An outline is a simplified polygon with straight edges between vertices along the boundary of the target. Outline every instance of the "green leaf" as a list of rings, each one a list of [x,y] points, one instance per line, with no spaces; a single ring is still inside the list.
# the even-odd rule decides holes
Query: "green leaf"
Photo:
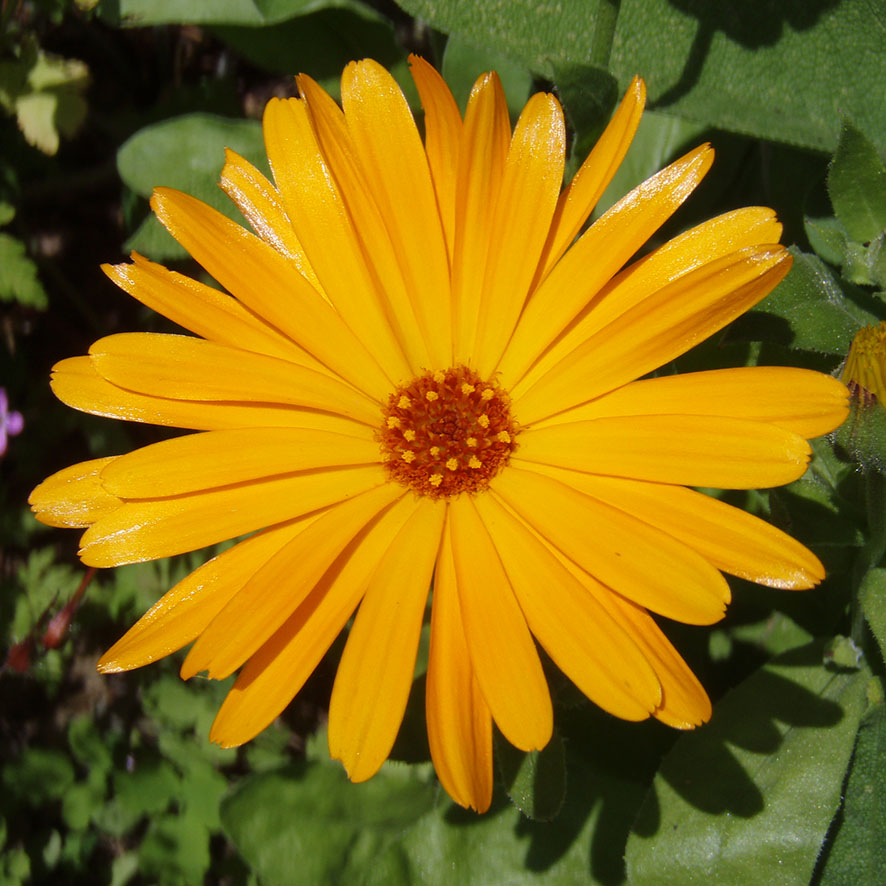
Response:
[[[873,568],[866,573],[859,589],[859,599],[866,619],[878,643],[884,662],[886,662],[886,568]]]
[[[882,60],[886,51],[886,6],[862,0],[780,3],[752,0],[737,5],[727,0],[622,0],[619,7],[610,67],[623,89],[635,73],[647,78],[650,106],[730,131],[832,151],[838,142],[840,116],[849,116],[865,131],[876,135],[880,149],[886,148],[886,104],[874,96],[882,77]]]
[[[832,845],[826,858],[820,882],[821,886],[840,886],[851,883],[872,884],[882,882],[886,871],[886,785],[882,776],[886,768],[886,704],[876,704],[867,714],[860,725],[852,764],[846,789],[841,820]]]
[[[74,769],[67,755],[48,748],[32,747],[24,750],[20,756],[3,767],[2,781],[6,789],[23,802],[35,808],[42,804],[62,797],[74,781]]]
[[[863,468],[886,472],[886,408],[878,401],[868,403],[859,397],[852,397],[849,404],[850,408],[849,416],[837,430],[834,437],[835,444],[856,464]]]
[[[153,882],[176,884],[181,883],[198,884],[203,882],[210,864],[209,841],[210,835],[203,823],[191,815],[184,814],[162,816],[151,821],[148,831],[139,848],[139,870]]]
[[[83,782],[71,786],[65,793],[62,803],[62,815],[67,826],[71,829],[77,831],[86,829],[95,813],[104,805],[105,797],[105,788],[93,782]]]
[[[858,243],[867,243],[876,239],[886,230],[886,168],[878,155],[875,147],[867,137],[848,121],[844,121],[839,142],[830,167],[827,181],[830,198],[837,217],[845,228],[850,238]]]
[[[865,286],[886,286],[886,233],[882,233],[867,245],[852,242],[847,244],[843,269],[843,276],[854,284]]]
[[[866,667],[856,671],[835,670],[822,664],[822,643],[814,643],[782,655],[733,689],[716,705],[711,724],[680,738],[663,762],[626,847],[629,877],[631,884],[764,883],[774,885],[808,883],[830,823],[840,803],[842,785],[857,729],[866,705],[866,687],[871,675]]]
[[[122,808],[129,813],[153,815],[165,811],[169,805],[179,794],[180,781],[171,764],[164,760],[149,759],[136,762],[131,772],[123,770],[114,772],[114,796]]]
[[[156,185],[176,188],[200,199],[234,219],[242,222],[242,218],[231,202],[218,187],[218,179],[224,163],[224,149],[228,147],[240,154],[267,174],[268,169],[260,125],[257,121],[231,120],[212,115],[196,113],[182,116],[145,127],[133,135],[119,150],[117,156],[118,170],[124,182],[140,196],[149,197]],[[146,221],[127,245],[159,260],[184,257],[186,253],[162,228],[152,216]]]
[[[575,171],[585,159],[608,122],[618,99],[618,88],[615,80],[606,70],[586,65],[556,63],[554,67],[554,80],[556,91],[563,106],[566,118],[574,134],[571,150],[571,158]],[[568,180],[574,172],[567,169]]]
[[[109,772],[112,766],[112,760],[106,737],[101,736],[91,716],[84,714],[73,717],[68,728],[68,742],[75,759],[92,771]]]
[[[292,872],[297,870],[300,885],[362,882],[372,859],[433,806],[435,789],[416,774],[416,769],[389,763],[366,784],[351,785],[340,766],[329,763],[295,766],[251,777],[223,802],[221,816],[225,832],[265,884],[284,884],[292,882]]]
[[[399,0],[399,5],[414,15],[419,16],[439,30],[456,34],[478,47],[494,47],[495,51],[522,62],[536,72],[553,79],[556,63],[577,63],[605,67],[608,59],[618,5],[614,0],[561,0],[555,5],[529,0],[495,0],[478,4],[475,0]]]
[[[396,41],[393,27],[383,16],[361,3],[354,3],[342,8],[322,9],[309,15],[302,15],[271,27],[259,28],[251,26],[218,26],[213,29],[222,40],[262,69],[291,76],[301,72],[307,73],[337,98],[340,93],[340,79],[343,68],[354,58],[371,57],[390,69],[399,64],[411,87],[412,82],[403,64],[403,52]]]
[[[505,789],[513,803],[527,818],[538,821],[550,821],[556,818],[563,804],[566,788],[566,772],[564,748],[562,738],[556,733],[542,751],[521,752],[503,738],[496,735],[495,756]]]
[[[834,217],[812,217],[806,216],[804,220],[804,229],[811,245],[816,254],[831,265],[839,266],[843,263],[847,241],[847,232],[841,223]]]
[[[853,292],[854,298],[850,298],[844,290],[821,260],[816,256],[801,252],[792,246],[793,267],[783,282],[752,311],[736,322],[730,329],[729,336],[734,339],[770,341],[800,350],[818,351],[825,354],[846,355],[855,334],[861,326],[879,323],[879,318],[874,312],[875,305],[860,292]]]
[[[259,26],[275,24],[293,17],[328,7],[352,7],[358,4],[353,0],[213,0],[209,2],[195,3],[191,0],[120,0],[115,5],[107,4],[102,7],[102,16],[112,23],[128,26],[140,26],[170,24],[222,24]]]
[[[16,301],[23,305],[42,310],[48,306],[48,297],[39,279],[36,265],[27,255],[25,245],[20,241],[6,234],[0,233],[0,267],[4,268],[0,280],[0,302]]]
[[[471,90],[478,77],[488,71],[495,70],[501,79],[512,120],[518,116],[529,97],[532,81],[532,74],[525,65],[489,48],[480,48],[457,36],[453,36],[447,42],[440,70],[463,113]]]

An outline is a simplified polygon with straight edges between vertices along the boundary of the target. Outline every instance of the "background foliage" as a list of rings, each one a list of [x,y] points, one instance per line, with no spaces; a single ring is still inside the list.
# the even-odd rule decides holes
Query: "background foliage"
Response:
[[[155,185],[177,186],[233,214],[215,184],[227,145],[263,165],[259,115],[268,96],[294,94],[291,74],[305,70],[336,95],[339,71],[349,59],[372,55],[391,68],[415,105],[405,54],[417,50],[440,66],[461,102],[481,70],[500,70],[514,114],[535,88],[556,88],[570,120],[574,162],[580,161],[635,72],[647,80],[651,109],[600,210],[687,148],[710,139],[719,155],[714,170],[660,238],[720,211],[754,203],[776,207],[796,257],[786,282],[747,317],[679,361],[678,369],[783,362],[837,372],[856,330],[885,317],[886,107],[882,97],[886,10],[873,0],[495,0],[376,0],[3,0],[0,43],[0,382],[27,425],[0,463],[0,643],[6,647],[0,689],[0,883],[444,884],[877,883],[886,881],[886,714],[883,685],[886,638],[886,503],[883,407],[858,408],[834,440],[820,440],[807,475],[788,488],[728,496],[811,544],[829,569],[828,581],[812,592],[789,594],[734,581],[735,603],[716,629],[665,625],[717,702],[711,725],[684,736],[652,723],[624,724],[593,708],[551,667],[559,733],[541,754],[523,755],[497,742],[498,787],[491,812],[482,818],[452,806],[435,781],[423,732],[421,671],[393,760],[366,785],[353,786],[327,757],[323,726],[336,650],[280,721],[243,749],[224,751],[207,742],[208,727],[227,685],[201,680],[180,684],[174,659],[128,675],[100,678],[93,667],[101,651],[201,557],[197,555],[92,574],[76,561],[74,535],[37,526],[23,503],[44,475],[72,462],[156,440],[160,431],[75,414],[54,401],[47,386],[49,366],[112,331],[165,328],[164,322],[115,290],[97,268],[134,250],[194,273],[182,251],[149,215],[146,200]]]

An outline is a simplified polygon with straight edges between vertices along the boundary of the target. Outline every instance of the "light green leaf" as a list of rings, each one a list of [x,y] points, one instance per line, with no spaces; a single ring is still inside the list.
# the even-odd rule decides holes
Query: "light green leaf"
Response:
[[[729,336],[736,339],[769,341],[788,346],[793,349],[817,351],[825,354],[846,355],[856,332],[861,326],[880,323],[873,301],[863,293],[842,287],[819,258],[791,247],[795,263],[784,281],[752,311],[736,322],[730,329]],[[847,297],[847,291],[852,293],[853,298]]]
[[[821,886],[842,886],[846,884],[869,884],[882,883],[886,874],[886,784],[882,775],[886,769],[886,705],[879,703],[868,712],[860,726],[843,805],[843,816],[832,845],[826,858],[820,882]]]
[[[666,883],[692,884],[765,882],[769,886],[790,886],[809,882],[826,833],[837,808],[858,725],[866,707],[866,687],[871,675],[867,667],[854,671],[836,670],[822,664],[822,643],[814,643],[780,656],[734,689],[716,705],[711,724],[680,738],[663,762],[627,845],[629,881],[635,886]]]
[[[457,35],[450,38],[447,42],[442,61],[441,72],[463,113],[471,90],[479,75],[491,70],[496,71],[501,79],[512,119],[516,119],[528,99],[532,83],[532,74],[524,64],[488,47],[480,48]]]
[[[886,144],[886,104],[873,96],[882,78],[882,60],[886,51],[886,6],[864,0],[846,0],[842,2],[772,3],[767,0],[748,0],[739,6],[722,0],[621,0],[612,50],[611,68],[623,89],[637,72],[646,78],[651,106],[730,131],[832,151],[837,143],[841,116],[849,116],[865,131],[873,134],[882,150]]]
[[[210,864],[209,843],[210,834],[201,821],[188,814],[162,816],[152,820],[147,833],[139,848],[139,869],[152,882],[175,884],[202,884]]]
[[[10,235],[0,233],[0,267],[4,268],[0,280],[0,302],[16,301],[23,305],[42,310],[48,306],[48,297],[39,279],[36,265],[27,255],[25,244]]]
[[[190,0],[121,0],[113,6],[106,4],[102,11],[102,16],[112,23],[135,27],[166,24],[225,24],[258,26],[275,24],[293,17],[329,7],[353,7],[357,5],[356,0],[204,0],[198,4]]]
[[[830,198],[837,217],[847,231],[849,238],[859,243],[867,243],[876,239],[886,230],[886,169],[875,147],[865,135],[848,121],[844,121],[839,142],[830,167],[827,181]]]
[[[553,79],[556,63],[576,63],[606,67],[618,5],[614,0],[564,0],[540,2],[536,0],[493,0],[479,4],[473,0],[400,0],[399,5],[439,29],[449,33],[457,34],[478,47],[494,47],[494,51],[524,63],[534,71]]]
[[[136,760],[132,771],[119,770],[114,773],[114,797],[123,809],[130,813],[155,815],[166,810],[172,800],[179,795],[179,779],[170,763],[164,760],[152,759]]]
[[[834,217],[812,217],[806,216],[804,220],[804,229],[811,245],[816,254],[831,265],[839,266],[843,263],[847,241],[847,232],[840,222]]]
[[[338,764],[304,764],[261,774],[248,779],[222,803],[221,819],[226,833],[267,886],[292,883],[292,871],[297,871],[301,886],[323,885],[334,882],[361,883],[376,856],[434,805],[435,788],[404,765],[388,764],[372,780],[360,785],[351,784]]]
[[[886,663],[886,568],[873,568],[866,573],[859,589],[859,597],[865,617],[878,643],[882,657]]]
[[[62,815],[67,826],[74,831],[78,831],[86,829],[95,813],[104,805],[105,793],[104,787],[94,783],[81,782],[72,786],[65,792],[62,802]]]
[[[540,751],[523,752],[515,748],[500,736],[496,736],[495,749],[495,758],[508,795],[514,804],[527,818],[538,821],[550,821],[556,818],[563,804],[566,788],[566,770],[563,740],[556,732],[550,742]]]
[[[267,174],[268,169],[260,125],[257,121],[231,120],[212,115],[196,113],[182,116],[143,128],[130,138],[118,151],[117,164],[122,180],[140,196],[149,197],[155,187],[162,186],[177,188],[202,200],[230,217],[242,222],[242,218],[218,186],[218,179],[224,163],[224,149],[229,146]],[[141,250],[155,260],[184,257],[186,253],[165,232],[152,216],[139,229],[126,248]]]
[[[886,233],[882,233],[867,245],[852,242],[847,244],[843,269],[843,276],[856,285],[886,287]]]

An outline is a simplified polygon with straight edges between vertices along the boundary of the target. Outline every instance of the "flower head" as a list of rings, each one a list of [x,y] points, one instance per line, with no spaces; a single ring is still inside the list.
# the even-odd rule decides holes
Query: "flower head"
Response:
[[[407,702],[429,590],[433,583],[426,714],[431,753],[441,781],[457,803],[485,810],[492,792],[492,722],[520,749],[541,748],[552,735],[552,705],[536,642],[591,700],[616,716],[692,728],[711,714],[706,694],[649,613],[699,625],[719,621],[730,597],[723,571],[778,588],[809,588],[824,576],[818,559],[794,540],[760,520],[687,487],[771,487],[800,477],[811,455],[806,439],[832,430],[846,415],[846,389],[831,377],[791,368],[746,368],[640,379],[722,328],[769,293],[791,266],[771,209],[739,209],[704,223],[630,264],[632,257],[689,195],[710,167],[714,152],[704,144],[646,181],[580,233],[631,142],[645,101],[643,81],[634,80],[602,137],[569,185],[561,191],[566,145],[563,113],[554,95],[532,96],[512,132],[499,79],[490,73],[477,80],[463,119],[448,89],[428,63],[413,57],[411,70],[425,111],[424,141],[395,80],[372,60],[349,64],[342,77],[342,109],[307,76],[298,78],[301,98],[269,102],[262,125],[274,183],[229,150],[221,185],[251,223],[253,234],[186,194],[158,188],[151,203],[159,219],[229,295],[134,255],[132,263],[104,269],[120,287],[195,335],[114,334],[54,368],[53,389],[69,405],[92,413],[198,431],[123,454],[74,465],[47,479],[30,498],[40,520],[83,529],[82,561],[102,567],[163,557],[253,533],[202,566],[166,594],[100,661],[105,673],[141,666],[193,642],[181,675],[239,676],[217,715],[210,737],[227,747],[248,741],[283,711],[356,610],[335,681],[329,712],[329,749],[357,782],[375,773],[393,746]]]

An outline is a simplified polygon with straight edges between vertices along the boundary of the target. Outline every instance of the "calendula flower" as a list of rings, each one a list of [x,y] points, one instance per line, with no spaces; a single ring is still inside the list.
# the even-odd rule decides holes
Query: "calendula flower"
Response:
[[[628,265],[633,256],[689,195],[710,167],[714,152],[704,144],[641,185],[580,233],[631,142],[644,104],[644,83],[635,79],[598,144],[562,193],[566,135],[561,107],[550,93],[532,96],[512,131],[499,79],[488,73],[476,82],[463,119],[439,74],[415,57],[410,66],[424,109],[424,142],[396,81],[372,60],[350,64],[342,76],[342,109],[308,77],[298,77],[301,98],[270,101],[262,122],[274,183],[231,151],[220,182],[255,230],[253,234],[182,192],[158,188],[151,203],[158,218],[229,295],[141,258],[105,270],[122,289],[196,335],[120,334],[98,340],[85,357],[63,360],[54,370],[53,389],[66,404],[95,414],[200,431],[120,455],[78,464],[47,479],[31,496],[39,518],[55,526],[85,527],[80,556],[87,565],[106,567],[178,554],[251,533],[176,585],[99,661],[104,673],[139,667],[193,642],[181,675],[239,676],[217,715],[210,738],[228,747],[248,741],[283,711],[356,610],[332,690],[328,731],[329,749],[356,782],[372,777],[391,751],[407,703],[429,592],[433,583],[426,715],[431,754],[441,781],[456,803],[485,810],[492,793],[492,722],[519,749],[543,748],[552,734],[552,704],[536,642],[588,697],[615,716],[691,728],[711,715],[706,693],[648,613],[696,625],[719,621],[731,594],[723,572],[779,588],[808,588],[824,576],[818,559],[788,535],[691,487],[764,488],[799,478],[811,456],[806,439],[832,430],[846,415],[846,390],[835,378],[792,368],[742,368],[638,380],[716,332],[769,293],[791,266],[771,209],[743,208],[702,224]]]
[[[886,407],[886,321],[878,325],[862,327],[856,334],[851,344],[849,353],[841,375],[851,394],[867,405],[877,402]]]

